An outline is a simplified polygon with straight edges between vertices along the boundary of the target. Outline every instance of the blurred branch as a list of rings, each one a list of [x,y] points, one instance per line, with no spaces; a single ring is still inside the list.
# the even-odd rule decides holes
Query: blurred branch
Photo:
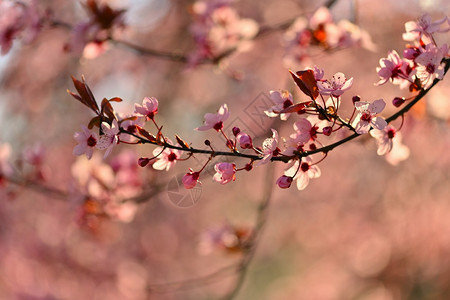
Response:
[[[104,40],[109,41],[114,45],[121,46],[134,52],[140,55],[149,56],[171,61],[185,63],[189,62],[189,54],[178,53],[159,50],[144,47],[125,40],[119,40],[110,36]],[[266,34],[279,31],[285,30],[291,26],[298,17],[298,16],[275,25],[261,26],[259,31],[252,40],[255,40]],[[238,47],[233,47],[222,52],[213,57],[205,59],[199,62],[201,64],[218,64],[225,58],[237,51]],[[63,21],[57,20],[51,20],[49,23],[51,27],[60,27],[69,30],[73,29],[72,25]],[[330,8],[338,2],[338,0],[328,0],[323,6]]]

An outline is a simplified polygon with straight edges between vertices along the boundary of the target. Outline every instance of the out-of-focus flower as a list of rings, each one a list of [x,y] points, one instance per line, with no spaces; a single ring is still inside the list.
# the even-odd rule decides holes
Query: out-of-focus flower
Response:
[[[46,153],[46,149],[42,144],[38,143],[36,144],[31,146],[24,149],[22,153],[23,159],[28,163],[35,166],[39,166],[42,165],[45,158]]]
[[[285,171],[284,175],[288,177],[293,177],[293,180],[296,180],[297,190],[304,190],[309,183],[310,178],[311,179],[320,177],[321,172],[317,165],[312,165],[312,161],[309,156],[301,160],[297,160],[292,167]]]
[[[216,172],[217,173],[213,176],[213,180],[222,184],[225,184],[231,181],[234,181],[236,177],[235,175],[236,173],[236,165],[233,163],[229,163],[223,162],[221,163],[217,163],[214,168]]]
[[[280,188],[285,189],[286,189],[290,187],[292,182],[293,182],[293,178],[289,176],[283,175],[281,177],[280,176],[276,182],[276,183]]]
[[[343,20],[336,24],[333,20],[332,16],[327,7],[321,7],[308,19],[301,17],[297,18],[286,32],[284,36],[286,47],[286,53],[284,59],[285,64],[289,67],[301,63],[310,58],[313,47],[319,47],[323,49],[336,49],[348,47],[358,46],[372,51],[376,49],[375,45],[372,41],[368,33],[349,21]]]
[[[386,161],[392,165],[398,165],[401,161],[405,160],[409,157],[410,153],[410,151],[408,147],[402,143],[402,139],[401,134],[400,132],[397,132],[395,136],[392,140],[392,148],[390,152],[389,152],[385,155]]]
[[[359,134],[363,134],[368,133],[371,127],[376,129],[383,130],[387,125],[386,121],[380,117],[376,117],[375,115],[381,112],[384,108],[386,104],[383,99],[378,99],[371,103],[367,102],[360,101],[355,103],[355,107],[358,111],[358,114],[355,119],[353,123],[353,127],[355,127],[355,131]]]
[[[384,155],[392,150],[394,136],[395,138],[397,134],[396,129],[391,126],[387,126],[382,130],[374,129],[370,131],[371,136],[375,138],[378,147],[377,152],[378,155]]]
[[[254,20],[241,18],[233,8],[229,6],[232,1],[198,1],[194,3],[192,11],[195,20],[190,29],[196,44],[196,50],[189,57],[189,65],[194,66],[206,59],[212,59],[225,53],[230,50],[235,51],[244,51],[248,49],[251,44],[250,41],[258,32],[259,26]]]
[[[339,72],[334,75],[333,76],[331,80],[322,81],[318,81],[317,84],[320,94],[325,95],[331,95],[335,97],[338,97],[342,95],[346,90],[350,89],[353,83],[353,77],[347,80],[344,74],[340,72]]]
[[[125,11],[113,9],[107,4],[98,4],[96,0],[87,0],[84,6],[89,16],[89,20],[78,23],[73,27],[71,40],[67,47],[67,49],[76,54],[83,54],[83,57],[88,58],[94,58],[103,53],[108,47],[108,39],[111,35],[111,31],[125,26],[123,15]]]
[[[157,113],[158,111],[158,104],[159,104],[157,99],[153,97],[144,97],[142,105],[136,104],[135,105],[135,111],[137,115],[143,116],[147,118],[147,120],[152,120]]]
[[[282,91],[270,91],[270,97],[272,101],[276,104],[264,112],[267,116],[272,117],[276,117],[279,115],[281,120],[287,120],[287,119],[290,115],[290,113],[281,113],[279,112],[293,105],[293,98],[291,93],[285,90],[280,90]]]
[[[217,249],[226,250],[227,252],[234,253],[242,251],[246,245],[247,240],[250,236],[251,232],[248,228],[242,227],[235,227],[227,223],[219,227],[213,228],[208,230],[201,235],[199,246],[199,252],[204,255],[210,254],[212,252]]]
[[[101,150],[106,150],[104,157],[106,158],[111,152],[114,147],[118,144],[119,140],[120,129],[117,121],[115,120],[114,120],[111,125],[105,122],[102,123],[101,126],[103,133],[98,141],[96,145],[97,148]]]
[[[275,129],[271,129],[272,131],[272,137],[270,138],[265,139],[262,146],[263,154],[263,158],[258,162],[256,166],[260,166],[260,165],[268,163],[274,155],[276,156],[280,153],[280,149],[278,147],[278,142],[279,136],[278,138],[278,133]]]
[[[200,174],[199,172],[195,172],[192,170],[190,170],[190,172],[185,174],[182,179],[182,182],[185,188],[187,189],[191,189],[195,187],[198,181]]]
[[[97,144],[99,139],[96,133],[91,131],[87,127],[83,125],[82,127],[82,131],[81,132],[77,132],[74,134],[74,138],[77,142],[78,144],[73,150],[73,154],[78,156],[81,155],[86,154],[87,159],[91,159],[92,155],[93,155],[93,151]]]
[[[23,36],[25,42],[30,42],[37,34],[40,30],[41,26],[40,21],[40,17],[37,10],[36,1],[32,0],[19,2],[11,1],[0,1],[0,43],[1,55],[7,54],[10,50],[13,44],[13,40],[21,36]]]
[[[182,155],[182,151],[175,149],[165,148],[165,149],[162,147],[158,147],[154,149],[153,154],[156,157],[157,161],[152,165],[154,169],[159,170],[164,170],[164,168],[167,172],[176,162],[181,156]],[[170,139],[166,139],[166,142],[171,145],[173,145],[172,141]]]
[[[438,32],[448,32],[450,29],[450,23],[448,22],[449,18],[447,16],[438,21],[432,22],[430,15],[425,14],[416,21],[410,21],[405,23],[405,29],[406,33],[403,34],[403,39],[406,41],[417,41],[426,37],[425,43],[430,43],[433,33]],[[449,25],[447,28],[441,28],[442,24]]]
[[[219,109],[216,114],[210,113],[205,114],[204,119],[205,119],[204,124],[204,125],[197,128],[196,129],[196,130],[201,131],[205,131],[210,129],[214,129],[217,131],[219,131],[223,129],[223,122],[227,120],[228,119],[230,115],[228,109],[227,104],[223,104]]]

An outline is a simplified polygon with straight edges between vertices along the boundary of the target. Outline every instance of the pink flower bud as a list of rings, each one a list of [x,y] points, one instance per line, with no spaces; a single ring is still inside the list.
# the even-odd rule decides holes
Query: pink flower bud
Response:
[[[142,167],[148,166],[147,165],[150,161],[150,159],[148,158],[139,158],[138,161],[138,165]]]
[[[185,174],[182,179],[182,182],[185,188],[187,189],[191,189],[195,187],[198,181],[200,173],[198,172],[193,172],[191,169],[190,172]]]
[[[251,149],[253,145],[252,144],[252,138],[248,135],[246,133],[240,132],[236,137],[239,144],[242,149]]]
[[[392,102],[395,107],[400,107],[405,101],[405,99],[403,99],[405,98],[395,97]]]
[[[285,189],[290,187],[293,180],[293,178],[289,176],[284,175],[280,177],[279,177],[276,183],[280,188]]]
[[[418,47],[409,47],[403,51],[403,56],[407,59],[413,60],[422,53],[421,52]]]
[[[332,132],[332,127],[330,126],[326,126],[328,127],[324,127],[322,131],[325,136],[330,136]]]
[[[237,127],[233,127],[232,131],[234,136],[236,136],[240,133],[240,129]]]
[[[215,169],[216,173],[213,177],[213,180],[222,184],[225,184],[231,181],[235,180],[236,167],[234,163],[230,163],[222,162],[223,163],[218,163],[215,165]]]

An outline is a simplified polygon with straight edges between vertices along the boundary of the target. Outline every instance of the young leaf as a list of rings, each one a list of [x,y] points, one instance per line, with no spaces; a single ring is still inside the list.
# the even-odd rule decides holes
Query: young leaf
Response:
[[[295,73],[294,73],[290,70],[289,72],[297,85],[301,90],[301,91],[312,99],[314,100],[318,97],[319,93],[313,70],[309,70],[299,71]]]
[[[82,81],[77,80],[77,79],[72,76],[71,77],[74,85],[78,93],[78,95],[68,90],[67,91],[68,93],[88,107],[93,110],[96,114],[100,114],[98,106],[93,95],[91,91],[87,85],[84,80],[84,77],[82,77]]]
[[[280,111],[279,113],[292,113],[299,112],[303,110],[307,107],[313,102],[311,101],[305,101],[307,102],[302,102],[288,107]]]
[[[177,135],[175,136],[178,143],[181,147],[185,149],[189,149],[190,148],[188,144]]]

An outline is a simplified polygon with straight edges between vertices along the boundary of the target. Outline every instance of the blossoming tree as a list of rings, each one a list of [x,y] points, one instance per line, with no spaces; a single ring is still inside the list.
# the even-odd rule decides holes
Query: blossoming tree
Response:
[[[24,209],[28,223],[37,222],[37,235],[42,242],[31,243],[36,255],[26,259],[27,247],[14,241],[0,231],[5,244],[2,277],[12,277],[0,293],[8,298],[95,298],[95,278],[105,284],[100,295],[109,299],[145,299],[156,294],[169,299],[192,297],[233,299],[241,292],[248,298],[260,298],[261,292],[274,299],[407,298],[434,295],[444,298],[449,288],[437,275],[450,272],[450,265],[427,261],[426,247],[410,253],[406,249],[422,240],[404,236],[402,228],[416,218],[422,228],[411,232],[427,238],[434,228],[446,228],[450,206],[446,201],[432,204],[424,210],[413,207],[400,214],[388,200],[383,200],[383,208],[374,200],[363,204],[337,199],[350,180],[355,180],[350,194],[360,202],[387,194],[398,195],[394,188],[387,187],[395,178],[373,180],[380,158],[368,167],[363,159],[373,153],[385,157],[389,164],[396,165],[408,158],[413,151],[401,142],[410,128],[419,127],[426,119],[419,109],[431,92],[442,85],[450,64],[448,38],[450,19],[446,16],[436,21],[428,14],[405,24],[402,39],[408,43],[402,51],[392,49],[376,65],[371,61],[370,69],[376,78],[368,81],[367,71],[355,71],[371,50],[376,55],[379,47],[365,30],[354,23],[334,16],[335,1],[297,13],[280,23],[270,22],[275,6],[256,5],[262,12],[228,0],[197,1],[193,5],[177,4],[179,12],[165,12],[165,21],[151,34],[134,29],[132,23],[140,14],[106,1],[88,0],[80,4],[86,18],[73,22],[64,17],[64,7],[46,7],[36,1],[0,1],[0,44],[2,56],[10,57],[23,48],[37,55],[28,61],[44,70],[31,80],[10,88],[41,97],[61,72],[73,74],[71,84],[64,95],[58,92],[56,104],[18,104],[39,135],[51,134],[61,125],[63,135],[76,131],[58,153],[49,141],[25,148],[17,155],[18,145],[0,140],[0,190],[5,201],[0,208],[0,229],[16,222],[5,219],[14,203],[26,203],[21,194],[28,190],[46,199],[40,202],[54,210],[54,215],[33,218],[33,209]],[[297,241],[285,243],[300,251],[282,256],[304,262],[305,271],[289,277],[299,284],[279,282],[281,289],[272,284],[263,292],[254,287],[242,289],[257,249],[264,249],[263,231],[266,227],[279,246],[293,234]],[[266,226],[271,201],[277,194],[280,202],[292,198],[302,201],[304,221],[280,221],[278,225]],[[212,202],[227,194],[230,202],[217,204],[217,211],[205,208],[194,221],[176,220],[176,213],[156,202],[164,193],[176,207],[189,206],[192,215],[206,196]],[[120,93],[110,94],[114,86],[128,85],[127,76],[138,82],[140,77],[150,78],[155,93],[135,94],[130,98],[144,99],[135,103]],[[348,67],[341,70],[335,56],[353,51],[365,51],[362,58],[346,57]],[[448,253],[448,241],[431,241],[434,253]],[[119,79],[111,77],[106,89],[98,88],[98,82],[116,72],[116,68],[125,72]],[[266,66],[281,66],[268,77],[269,88],[257,77],[268,72]],[[159,30],[177,33],[172,27],[179,28],[178,39],[159,38]],[[35,284],[33,266],[45,273],[44,284]],[[441,164],[436,170],[446,170],[448,151],[435,157]],[[32,226],[10,230],[31,239]],[[248,102],[249,93],[254,93],[255,83],[260,83],[261,97]],[[265,257],[275,257],[283,249],[266,247]],[[173,262],[178,254],[188,263],[181,269]],[[431,282],[434,290],[428,294],[415,293]],[[348,145],[366,144],[364,156],[350,153],[363,151]],[[428,159],[438,140],[420,153]],[[127,254],[108,254],[112,243]],[[281,209],[288,219],[297,219],[291,208]],[[448,141],[448,132],[437,134],[444,148]],[[47,198],[64,200],[54,209]],[[109,268],[104,262],[116,257],[119,263]],[[425,219],[436,215],[436,224],[430,227]],[[26,59],[17,63],[17,70],[28,67]],[[383,212],[377,221],[369,221],[379,209]],[[330,288],[314,287],[320,282],[330,282]],[[12,253],[13,246],[21,248],[25,255]],[[167,3],[158,9],[150,8],[157,17]],[[413,166],[426,158],[412,157]],[[228,214],[226,206],[241,207]],[[185,92],[196,100],[182,100]],[[442,174],[439,191],[448,176]],[[306,204],[314,201],[325,207],[312,209],[316,204]],[[437,136],[422,128],[422,135]],[[280,49],[270,58],[273,45]],[[157,86],[165,86],[164,92],[159,95]],[[194,254],[208,254],[203,261]],[[321,255],[333,248],[336,254]],[[97,256],[95,248],[105,242]],[[313,260],[314,254],[320,253],[321,260]],[[235,92],[247,88],[242,97]],[[327,200],[311,201],[320,195]],[[235,222],[233,214],[244,215]],[[22,78],[12,73],[5,78]],[[146,44],[145,37],[153,35],[152,40]],[[397,217],[405,221],[400,224],[393,221]],[[72,273],[63,271],[72,267],[77,270]],[[168,280],[158,280],[159,272]],[[348,239],[351,250],[343,247]],[[342,230],[337,233],[332,221]],[[268,63],[260,63],[260,54]],[[76,277],[76,286],[68,284]],[[46,123],[45,130],[36,125]],[[46,54],[52,48],[53,58]]]

